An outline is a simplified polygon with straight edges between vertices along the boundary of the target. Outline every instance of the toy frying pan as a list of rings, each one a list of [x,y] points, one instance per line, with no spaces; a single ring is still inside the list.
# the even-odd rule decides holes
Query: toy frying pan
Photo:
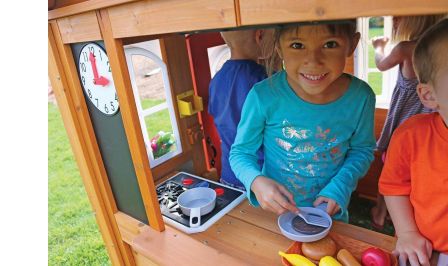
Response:
[[[327,203],[320,205],[316,207],[299,207],[299,210],[322,217],[328,220],[329,226],[327,227],[322,227],[308,224],[301,218],[297,214],[290,212],[285,213],[279,216],[278,221],[278,225],[283,235],[292,240],[300,242],[311,242],[319,240],[325,237],[329,232],[332,225],[332,220],[326,211]]]

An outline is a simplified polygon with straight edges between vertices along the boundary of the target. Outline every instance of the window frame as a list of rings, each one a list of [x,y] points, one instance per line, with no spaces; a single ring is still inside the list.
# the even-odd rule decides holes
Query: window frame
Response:
[[[150,168],[153,168],[182,153],[183,150],[174,108],[171,89],[166,65],[160,57],[154,53],[142,47],[137,47],[130,45],[132,46],[125,47],[125,54],[133,91],[139,119],[147,153],[150,164]],[[166,100],[165,102],[159,104],[143,110],[137,84],[135,80],[135,74],[132,59],[135,55],[147,57],[155,62],[159,66],[161,70]],[[145,118],[146,117],[168,108],[169,117],[175,140],[176,150],[165,154],[157,158],[155,158],[152,151],[151,144],[146,125]]]
[[[364,17],[360,18],[357,18],[357,31],[361,33],[362,38],[355,52],[355,75],[368,83],[368,77],[370,73],[381,73],[382,77],[381,88],[381,94],[376,96],[376,108],[388,109],[390,104],[392,93],[396,83],[399,66],[398,65],[386,71],[380,71],[377,67],[369,68],[369,60],[375,60],[370,58],[369,57],[369,48],[372,44],[369,38],[369,20],[373,17]],[[384,20],[384,24],[383,28],[384,32],[384,36],[391,38],[392,32],[392,16],[383,16]],[[389,40],[387,47],[386,45],[385,53],[388,54],[393,47]]]

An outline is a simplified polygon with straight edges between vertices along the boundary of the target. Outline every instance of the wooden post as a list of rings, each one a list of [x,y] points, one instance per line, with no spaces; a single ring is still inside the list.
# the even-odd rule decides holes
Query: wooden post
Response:
[[[127,138],[136,175],[144,205],[145,210],[149,220],[150,226],[157,231],[161,231],[165,230],[158,202],[153,177],[151,171],[141,130],[138,114],[136,107],[125,56],[122,39],[114,39],[110,22],[107,10],[99,10],[97,15],[102,35],[108,55],[114,81],[120,103],[121,112],[123,123]]]
[[[50,21],[48,31],[49,47],[48,45],[49,65],[49,76],[52,84],[62,117],[83,181],[108,253],[113,265],[135,265],[131,249],[126,243],[122,241],[114,215],[117,210],[107,178],[93,130],[85,103],[80,97],[82,92],[71,52],[70,45],[64,45],[56,21]]]

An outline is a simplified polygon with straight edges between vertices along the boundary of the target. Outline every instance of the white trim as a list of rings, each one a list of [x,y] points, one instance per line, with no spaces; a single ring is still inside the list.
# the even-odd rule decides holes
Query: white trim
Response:
[[[398,66],[383,72],[380,71],[376,68],[369,68],[369,48],[372,44],[370,39],[368,39],[369,33],[369,21],[371,17],[363,17],[357,19],[357,29],[361,34],[363,40],[357,48],[355,52],[355,75],[359,78],[367,82],[369,73],[381,73],[382,80],[381,87],[381,94],[376,96],[376,108],[389,108],[391,96],[396,83]],[[392,30],[392,16],[384,16],[384,36],[391,38]],[[390,43],[386,46],[385,53],[388,54],[393,47]]]
[[[181,141],[178,128],[173,105],[170,84],[168,78],[168,72],[165,63],[155,54],[143,48],[138,47],[128,46],[125,50],[126,59],[130,76],[133,91],[136,104],[141,127],[147,152],[150,163],[150,167],[152,168],[181,153],[182,149]],[[155,62],[160,68],[162,72],[163,82],[165,90],[166,102],[144,110],[142,108],[141,102],[138,96],[138,88],[136,84],[134,70],[132,62],[132,56],[139,55],[147,57]],[[146,127],[145,117],[164,109],[168,109],[172,128],[175,139],[176,150],[168,153],[156,159],[154,159],[148,134]]]

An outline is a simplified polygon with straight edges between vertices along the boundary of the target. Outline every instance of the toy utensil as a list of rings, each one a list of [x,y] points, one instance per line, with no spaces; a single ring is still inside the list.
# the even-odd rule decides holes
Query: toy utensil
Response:
[[[311,213],[308,212],[304,210],[300,210],[297,214],[299,216],[308,224],[314,225],[322,227],[329,227],[330,223],[328,219],[317,214]],[[326,212],[327,204],[328,203],[324,202],[320,204],[316,207],[316,208],[320,209]]]

